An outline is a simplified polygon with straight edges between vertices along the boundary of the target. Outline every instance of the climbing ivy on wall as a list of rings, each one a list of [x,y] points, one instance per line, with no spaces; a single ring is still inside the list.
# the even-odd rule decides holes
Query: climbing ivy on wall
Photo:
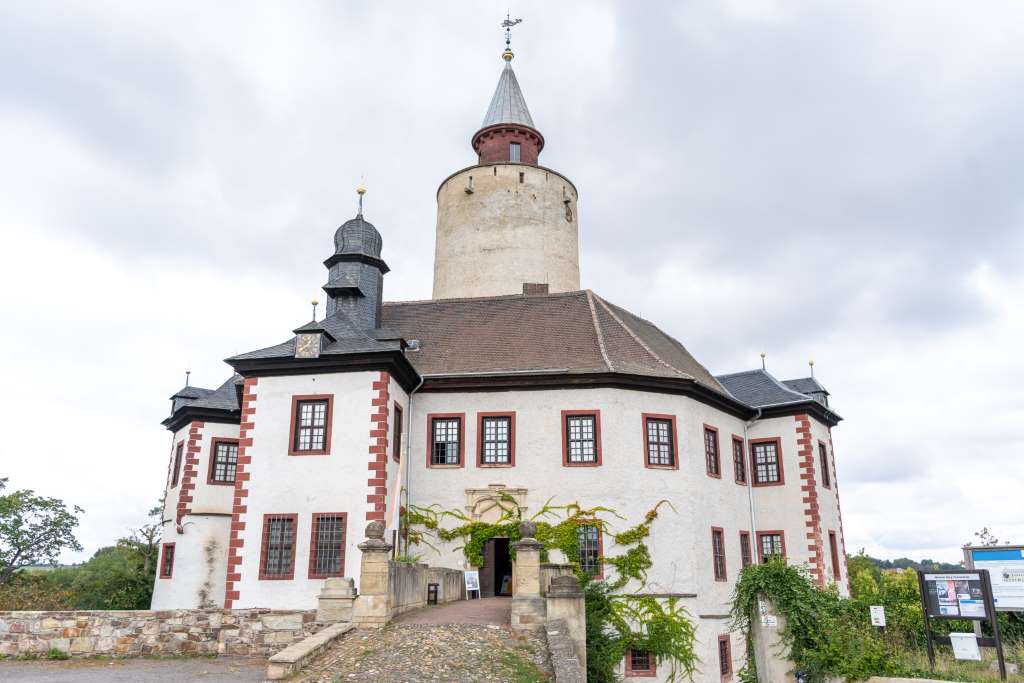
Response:
[[[629,649],[647,650],[663,666],[668,665],[669,681],[692,677],[699,661],[694,651],[696,633],[685,608],[674,598],[663,600],[640,594],[646,584],[647,574],[653,564],[646,540],[662,506],[671,507],[667,500],[661,500],[635,525],[619,532],[611,530],[608,518],[624,519],[609,507],[583,507],[577,502],[556,506],[550,500],[528,520],[536,524],[536,540],[542,543],[541,562],[547,561],[550,550],[559,550],[575,568],[575,573],[584,590],[587,615],[587,681],[601,683],[617,680],[615,670]],[[405,512],[405,536],[409,544],[424,544],[436,549],[434,542],[462,542],[461,549],[470,565],[483,565],[485,542],[494,537],[509,538],[510,544],[520,539],[519,524],[524,521],[523,512],[513,497],[503,491],[482,502],[499,512],[495,523],[476,521],[459,510],[445,510],[436,505],[424,507],[410,506]],[[607,578],[597,579],[581,569],[578,526],[595,526],[621,550],[621,554],[602,556],[599,560],[605,567],[614,569]],[[635,591],[626,591],[632,580],[638,586]]]

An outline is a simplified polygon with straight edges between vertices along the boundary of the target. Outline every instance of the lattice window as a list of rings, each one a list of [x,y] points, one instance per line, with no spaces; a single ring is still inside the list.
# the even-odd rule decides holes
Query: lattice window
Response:
[[[705,427],[704,432],[704,437],[706,456],[707,473],[713,476],[720,476],[720,462],[719,451],[718,434],[717,430],[711,428]]]
[[[486,416],[481,419],[481,458],[482,464],[510,464],[511,450],[511,416]]]
[[[222,483],[234,483],[236,476],[238,448],[238,443],[233,441],[216,441],[213,456],[213,466],[211,478],[213,482]]]
[[[819,443],[819,456],[822,480],[822,483],[825,488],[831,488],[831,480],[829,462],[827,447],[824,443]]]
[[[712,542],[713,560],[714,576],[716,581],[724,581],[727,579],[726,566],[726,561],[724,537],[724,532],[720,529],[712,529]]]
[[[764,533],[759,535],[761,562],[766,563],[770,558],[784,557],[784,551],[782,535],[778,533]]]
[[[746,466],[744,454],[744,443],[742,439],[734,438],[732,443],[733,445],[733,453],[734,475],[736,482],[745,484],[747,481]]]
[[[649,465],[673,466],[675,462],[675,445],[673,439],[672,421],[668,419],[656,418],[646,418],[647,457]]]
[[[312,550],[312,556],[310,562],[310,578],[322,578],[334,576],[342,576],[344,571],[345,529],[345,514],[316,513],[313,517],[313,526],[311,546]]]
[[[321,451],[326,450],[326,441],[328,414],[328,402],[325,398],[315,400],[300,400],[296,402],[296,412],[294,442],[294,450],[298,452],[307,451]]]
[[[775,441],[754,443],[751,448],[753,453],[755,483],[760,484],[777,483],[781,481],[781,474],[778,455],[778,446]]]
[[[567,459],[569,463],[597,463],[596,423],[596,415],[571,415],[566,417],[566,445]]]
[[[595,575],[599,573],[601,565],[600,558],[600,531],[598,527],[593,525],[579,525],[577,529],[579,552],[580,565],[582,570],[588,574]]]
[[[455,417],[432,418],[432,427],[431,464],[436,465],[460,465],[461,439],[461,418]]]
[[[650,673],[653,668],[653,659],[649,651],[639,650],[634,649],[629,651],[630,664],[629,669],[630,673]]]
[[[290,578],[294,572],[294,559],[296,532],[296,515],[269,515],[265,517],[263,531],[261,577],[268,578]]]

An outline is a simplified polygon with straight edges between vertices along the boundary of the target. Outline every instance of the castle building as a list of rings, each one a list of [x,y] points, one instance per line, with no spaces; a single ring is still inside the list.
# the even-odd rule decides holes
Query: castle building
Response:
[[[670,501],[647,541],[654,562],[643,592],[679,597],[696,624],[703,670],[698,680],[719,681],[722,667],[740,668],[744,644],[728,628],[729,599],[740,567],[777,555],[806,566],[816,582],[849,592],[831,430],[840,420],[825,389],[812,377],[780,381],[763,369],[714,376],[670,334],[579,284],[577,189],[565,175],[539,164],[546,140],[534,124],[506,51],[504,68],[482,125],[470,140],[478,163],[446,177],[438,189],[433,299],[387,303],[382,296],[386,273],[381,232],[360,213],[337,229],[326,265],[326,317],[299,325],[283,342],[226,359],[235,373],[214,390],[187,386],[172,396],[172,413],[163,423],[171,433],[162,548],[152,608],[228,607],[313,608],[324,577],[357,576],[363,527],[372,520],[384,523],[390,535],[399,529],[401,504],[436,505],[487,521],[496,492],[514,499],[530,515],[549,501],[613,508],[630,527],[660,500]],[[479,575],[484,596],[503,593],[511,570],[507,538],[489,541]],[[581,564],[600,572],[599,555],[614,552],[612,539],[580,526]],[[429,564],[468,569],[461,550],[415,548]],[[658,675],[642,652],[622,663],[630,675]]]

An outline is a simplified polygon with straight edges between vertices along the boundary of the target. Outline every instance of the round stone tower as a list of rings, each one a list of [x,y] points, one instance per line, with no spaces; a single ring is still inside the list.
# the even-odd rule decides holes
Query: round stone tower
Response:
[[[568,178],[537,163],[545,141],[534,125],[511,64],[513,53],[507,49],[502,56],[506,62],[482,126],[474,135],[471,143],[478,157],[478,164],[454,173],[442,182],[436,195],[438,205],[433,290],[434,299],[571,291],[580,289],[578,249],[577,189]]]

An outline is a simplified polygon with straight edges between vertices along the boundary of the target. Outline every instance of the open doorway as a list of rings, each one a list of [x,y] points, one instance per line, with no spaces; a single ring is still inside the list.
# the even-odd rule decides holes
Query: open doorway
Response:
[[[506,596],[512,596],[512,568],[509,545],[509,540],[505,538],[492,538],[484,543],[484,563],[480,570],[481,597]]]

